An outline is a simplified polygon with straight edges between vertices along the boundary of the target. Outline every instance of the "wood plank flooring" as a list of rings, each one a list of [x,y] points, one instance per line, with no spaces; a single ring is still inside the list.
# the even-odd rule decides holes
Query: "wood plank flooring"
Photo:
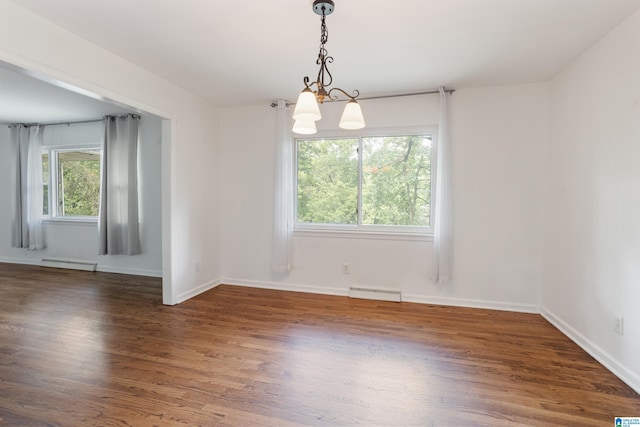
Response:
[[[610,426],[615,416],[640,416],[640,397],[538,315],[404,303],[379,302],[318,295],[222,286],[175,307],[162,306],[160,279],[0,264],[0,425],[15,426],[389,426]]]

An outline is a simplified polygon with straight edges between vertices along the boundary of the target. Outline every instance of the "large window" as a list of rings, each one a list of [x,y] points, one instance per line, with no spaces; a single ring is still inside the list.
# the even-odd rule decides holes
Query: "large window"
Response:
[[[86,148],[62,149],[49,149],[43,154],[44,202],[43,214],[48,215],[52,218],[76,218],[97,217],[99,212],[100,192],[100,171],[101,149],[93,147]]]
[[[417,134],[384,136],[367,136],[348,138],[296,139],[297,178],[296,193],[296,220],[298,228],[338,228],[367,231],[401,231],[429,232],[432,226],[432,181],[431,177],[432,163],[433,133],[422,132]]]

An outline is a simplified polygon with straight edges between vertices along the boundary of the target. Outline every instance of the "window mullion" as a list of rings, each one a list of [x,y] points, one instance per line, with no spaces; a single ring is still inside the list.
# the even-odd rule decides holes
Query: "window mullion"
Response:
[[[298,160],[299,142],[296,138],[293,141],[293,156],[294,166],[292,171],[293,177],[292,176],[293,188],[293,213],[294,223],[298,223],[298,202],[299,198],[298,193],[299,188],[298,183],[299,167]],[[286,189],[280,189],[280,191],[284,191]]]
[[[47,211],[49,217],[53,217],[54,213],[52,205],[53,201],[52,178],[52,164],[54,163],[52,150],[48,150],[48,169],[47,167],[48,176],[46,177],[47,181],[47,186],[48,192],[47,193],[48,213]]]
[[[50,162],[49,169],[50,178],[49,182],[50,204],[49,208],[51,217],[59,217],[58,206],[58,150],[50,150]]]
[[[363,174],[362,170],[363,166],[363,148],[362,137],[358,137],[358,146],[357,150],[358,154],[358,195],[357,200],[358,204],[357,209],[357,225],[360,226],[362,225],[362,190],[363,186],[362,184]]]

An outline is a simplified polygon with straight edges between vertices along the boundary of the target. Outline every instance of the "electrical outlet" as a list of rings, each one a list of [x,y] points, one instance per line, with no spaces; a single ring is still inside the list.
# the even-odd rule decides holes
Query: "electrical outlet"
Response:
[[[342,269],[343,274],[347,275],[351,273],[351,269],[350,264],[346,263],[344,263]]]
[[[624,318],[622,317],[616,317],[614,327],[614,332],[620,335],[623,335],[624,331]]]

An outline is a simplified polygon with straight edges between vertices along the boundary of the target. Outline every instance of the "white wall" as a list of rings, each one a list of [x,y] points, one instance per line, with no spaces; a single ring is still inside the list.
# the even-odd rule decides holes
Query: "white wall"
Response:
[[[24,249],[11,248],[11,204],[5,203],[0,205],[0,260],[8,262],[30,263],[39,264],[42,258],[72,260],[98,263],[98,270],[152,276],[162,276],[161,184],[161,119],[147,114],[141,118],[139,132],[139,212],[142,254],[134,256],[97,256],[98,240],[97,223],[44,222],[45,250],[31,251]],[[51,145],[61,146],[66,145],[100,144],[103,133],[103,124],[97,123],[45,127],[43,133],[43,143],[44,147]],[[10,147],[8,127],[3,125],[0,135],[0,200],[11,200],[13,191],[9,184],[12,180],[10,173]]]
[[[543,314],[637,390],[640,391],[640,272],[640,103],[640,12],[637,12],[581,56],[551,81],[551,135],[549,145],[545,259],[544,259]],[[624,316],[624,337],[614,333],[614,321],[617,316]]]
[[[218,109],[203,99],[185,91],[117,56],[84,40],[7,0],[0,0],[0,59],[30,71],[37,76],[72,85],[121,103],[170,119],[171,123],[162,125],[167,131],[163,136],[162,147],[163,213],[163,284],[165,303],[176,303],[212,286],[220,275],[218,183]]]
[[[436,286],[428,280],[433,242],[426,240],[396,240],[330,237],[296,233],[294,239],[294,269],[289,275],[275,275],[270,272],[274,179],[275,111],[268,106],[223,109],[221,117],[222,174],[225,178],[222,194],[223,209],[222,216],[222,275],[225,282],[286,289],[304,290],[345,295],[350,284],[400,289],[405,300],[531,311],[538,312],[541,275],[543,162],[548,120],[548,86],[544,84],[456,91],[450,99],[451,129],[454,156],[455,252],[454,281],[446,286]],[[437,125],[438,95],[361,101],[368,128]],[[320,131],[337,125],[339,112],[343,105],[324,104]],[[343,276],[341,265],[346,262],[351,264],[352,274]]]

